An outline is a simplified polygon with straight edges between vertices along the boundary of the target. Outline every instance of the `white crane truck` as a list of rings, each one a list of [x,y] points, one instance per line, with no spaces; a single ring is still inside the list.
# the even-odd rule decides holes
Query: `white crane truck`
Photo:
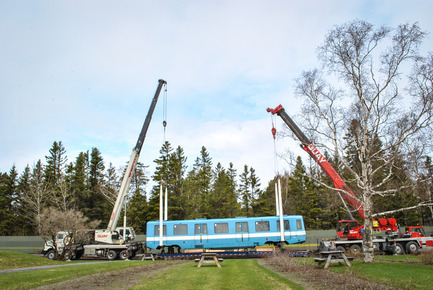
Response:
[[[135,232],[133,228],[129,227],[116,227],[122,210],[122,206],[129,190],[132,175],[139,158],[140,152],[146,136],[159,95],[163,86],[167,84],[165,80],[160,79],[155,93],[136,145],[133,149],[127,168],[124,174],[121,186],[108,225],[106,229],[93,230],[89,231],[88,239],[83,244],[74,244],[74,240],[71,245],[67,247],[66,258],[73,259],[77,259],[81,257],[106,257],[111,260],[118,259],[128,259],[128,257],[134,257],[138,251],[142,249],[143,245],[141,242],[135,242],[131,241],[135,238]],[[67,232],[59,232],[56,241],[48,241],[45,245],[43,252],[48,258],[54,259],[56,255],[55,249],[57,248],[57,252],[61,253],[69,241]],[[56,242],[57,247],[53,246]]]

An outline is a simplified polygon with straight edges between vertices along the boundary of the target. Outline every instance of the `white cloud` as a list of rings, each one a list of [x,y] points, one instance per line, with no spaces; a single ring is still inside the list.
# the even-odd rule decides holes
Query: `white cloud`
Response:
[[[321,43],[326,32],[333,26],[355,18],[366,19],[376,24],[396,25],[400,23],[419,21],[422,29],[431,29],[433,23],[429,13],[433,5],[431,1],[421,1],[416,5],[410,5],[405,1],[241,1],[54,1],[35,0],[29,1],[1,1],[0,6],[0,123],[0,172],[8,171],[14,162],[20,170],[47,155],[53,141],[62,140],[72,162],[78,152],[96,147],[100,149],[107,163],[122,164],[127,161],[139,133],[159,78],[168,80],[168,118],[167,138],[174,145],[183,146],[191,163],[205,145],[216,163],[221,162],[226,168],[231,161],[240,171],[245,163],[255,168],[264,186],[273,174],[273,148],[270,132],[270,120],[265,108],[282,103],[291,114],[297,114],[301,100],[293,98],[293,79],[317,64],[315,49]],[[162,108],[160,99],[140,159],[149,165],[157,157],[163,138],[160,122]],[[432,48],[432,39],[427,39],[424,47]]]

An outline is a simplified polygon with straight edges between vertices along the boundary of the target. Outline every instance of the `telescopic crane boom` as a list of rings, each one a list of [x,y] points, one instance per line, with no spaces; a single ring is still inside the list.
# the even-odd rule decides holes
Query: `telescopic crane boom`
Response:
[[[152,101],[146,118],[139,136],[135,147],[133,148],[131,156],[126,170],[124,174],[121,186],[107,227],[107,231],[112,234],[115,230],[122,210],[122,205],[125,198],[129,190],[132,174],[135,168],[138,161],[139,157],[152,117],[159,96],[162,88],[167,82],[161,79],[160,78],[159,83]]]
[[[354,194],[331,165],[312,142],[308,139],[286,112],[282,105],[278,105],[275,109],[268,108],[267,111],[273,114],[276,114],[282,118],[285,123],[292,131],[295,135],[301,142],[301,148],[307,152],[318,164],[332,180],[334,184],[335,188],[339,189],[344,191],[343,198],[355,209],[362,219],[364,219],[364,210],[363,205],[354,198],[355,196]],[[349,216],[353,219],[351,216],[350,211],[348,211]]]

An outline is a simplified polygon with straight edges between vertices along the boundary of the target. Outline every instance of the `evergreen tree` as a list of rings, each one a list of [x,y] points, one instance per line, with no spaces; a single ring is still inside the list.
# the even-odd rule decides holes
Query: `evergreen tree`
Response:
[[[236,188],[232,178],[228,172],[224,169],[220,163],[218,163],[215,169],[215,178],[211,192],[208,199],[209,207],[209,214],[210,218],[224,218],[235,217],[238,211],[238,205],[236,195]]]
[[[89,186],[89,195],[85,202],[85,206],[82,210],[86,216],[91,220],[102,220],[102,226],[106,226],[109,218],[111,214],[112,208],[111,204],[103,197],[102,190],[104,186],[104,171],[105,167],[103,159],[100,152],[97,148],[93,148],[90,155],[89,172],[88,182]]]
[[[256,175],[255,170],[254,168],[250,167],[249,177],[251,189],[251,204],[253,215],[253,216],[257,216],[257,214],[255,211],[257,200],[261,194],[262,192],[260,188],[260,186],[261,186],[259,177]]]
[[[274,180],[269,181],[267,188],[263,191],[261,191],[254,205],[254,212],[256,216],[272,216],[276,215],[276,208],[275,187],[276,179],[272,179]]]
[[[168,211],[169,219],[174,220],[181,220],[186,218],[187,214],[186,208],[189,207],[186,196],[185,191],[185,181],[186,163],[187,159],[184,154],[182,147],[178,146],[174,152],[169,156],[169,176],[168,180],[169,192],[169,209]]]
[[[184,203],[184,207],[186,219],[191,219],[202,218],[200,211],[200,188],[197,176],[197,172],[195,168],[194,168],[187,173],[187,177],[185,179],[185,188],[184,192],[185,198]]]
[[[55,190],[57,185],[62,181],[64,167],[67,161],[66,150],[63,145],[61,141],[54,141],[53,145],[49,151],[50,155],[45,156],[47,164],[44,171],[45,177],[45,182],[50,185],[51,188]]]
[[[289,194],[292,198],[296,206],[296,212],[303,216],[305,226],[309,229],[318,229],[321,227],[322,211],[319,204],[319,194],[318,189],[315,185],[312,179],[308,177],[305,167],[303,164],[302,159],[298,156],[296,164],[295,169],[289,178]]]
[[[160,150],[160,158],[153,160],[157,164],[156,167],[155,172],[152,178],[156,185],[154,185],[150,194],[149,202],[148,215],[148,220],[155,220],[159,219],[159,213],[160,205],[159,207],[160,192],[160,188],[162,180],[166,184],[169,177],[169,156],[173,150],[171,146],[170,142],[166,141],[162,146]]]
[[[34,222],[34,217],[24,201],[26,195],[28,195],[30,190],[31,174],[30,167],[26,166],[22,174],[19,179],[18,184],[18,194],[16,202],[16,211],[17,215],[15,219],[15,224],[16,228],[15,233],[21,235],[26,235],[26,234],[30,235],[34,233],[34,227],[33,220]],[[32,223],[28,222],[31,221]]]
[[[14,200],[16,199],[17,189],[17,178],[18,174],[14,165],[8,174],[5,173],[1,175],[0,186],[0,235],[13,235],[14,215]]]
[[[240,179],[239,194],[241,201],[241,211],[244,216],[252,216],[252,204],[253,198],[252,200],[251,185],[251,179],[249,170],[247,165],[244,165],[244,169],[242,173],[240,175]]]
[[[146,192],[144,188],[148,181],[145,174],[145,167],[142,163],[138,162],[134,170],[131,182],[131,187],[132,193],[131,197],[128,202],[127,209],[127,221],[128,225],[134,228],[138,234],[146,234],[146,224],[148,212],[148,206],[146,198]]]
[[[67,169],[67,180],[69,183],[71,193],[73,200],[75,210],[80,210],[84,212],[82,213],[87,213],[86,209],[87,205],[86,204],[90,197],[89,184],[89,152],[80,152],[76,159],[75,164],[71,163]]]
[[[194,165],[194,170],[196,173],[195,180],[198,186],[198,200],[200,217],[206,218],[210,218],[209,212],[210,208],[209,201],[213,174],[212,165],[212,160],[206,148],[203,145],[200,153],[200,157],[197,158]]]

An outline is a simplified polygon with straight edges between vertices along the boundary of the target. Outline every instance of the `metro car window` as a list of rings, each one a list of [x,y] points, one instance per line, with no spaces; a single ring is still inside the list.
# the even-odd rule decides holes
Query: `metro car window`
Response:
[[[255,228],[256,232],[259,232],[270,231],[269,221],[257,221],[255,224]]]
[[[207,231],[207,224],[195,224],[195,234],[205,234],[209,233]]]
[[[176,235],[187,235],[187,225],[185,224],[178,224],[173,226],[173,234]]]
[[[248,232],[248,223],[246,222],[236,222],[236,232]]]
[[[228,223],[215,223],[214,226],[214,232],[217,233],[228,233]]]
[[[290,225],[288,220],[284,220],[284,230],[286,231],[290,230]],[[277,231],[280,231],[280,222],[281,221],[277,220]]]
[[[159,231],[159,225],[156,225],[154,230],[155,234],[155,236],[159,236],[160,232]],[[163,235],[167,235],[167,232],[166,225],[163,225]]]

